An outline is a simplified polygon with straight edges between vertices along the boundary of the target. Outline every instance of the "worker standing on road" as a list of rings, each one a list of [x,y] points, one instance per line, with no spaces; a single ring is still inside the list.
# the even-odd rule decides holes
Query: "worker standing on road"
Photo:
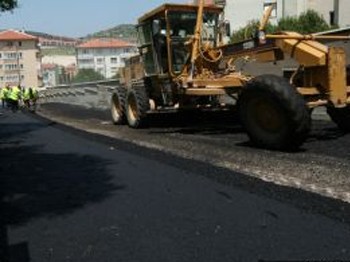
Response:
[[[5,87],[4,87],[0,89],[0,98],[2,103],[2,107],[4,110],[5,106],[5,93],[4,95],[5,91]]]
[[[5,87],[1,88],[0,93],[0,98],[2,102],[2,107],[3,109],[7,107],[9,92],[10,92],[10,88],[8,84]]]
[[[33,87],[32,86],[33,94],[32,102],[33,110],[37,109],[36,108],[36,104],[39,98],[39,94],[37,88]]]
[[[31,105],[31,100],[33,96],[33,93],[31,88],[30,87],[28,88],[23,88],[22,93],[22,98],[24,106],[28,109],[30,109]]]
[[[21,98],[21,89],[20,85],[16,86],[13,86],[10,91],[8,97],[11,108],[13,112],[16,112],[18,110],[19,106],[19,102]]]

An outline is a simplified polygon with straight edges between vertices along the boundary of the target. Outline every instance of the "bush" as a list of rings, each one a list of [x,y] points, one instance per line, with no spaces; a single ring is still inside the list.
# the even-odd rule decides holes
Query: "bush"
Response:
[[[294,31],[303,34],[307,34],[319,32],[328,30],[333,29],[327,23],[322,16],[320,16],[317,12],[312,10],[308,10],[307,12],[303,13],[298,17],[285,17],[279,20],[276,26],[268,24],[265,30],[268,33],[273,33],[277,31]],[[236,43],[248,39],[252,37],[259,26],[259,20],[253,20],[248,22],[246,26],[232,33],[231,42]]]
[[[238,42],[254,37],[255,34],[259,26],[259,20],[252,20],[248,22],[248,23],[245,27],[241,28],[236,31],[234,31],[231,38],[231,42],[235,43]],[[269,23],[266,27],[266,31],[267,33],[271,33],[275,31],[275,26],[274,26]]]
[[[104,80],[104,78],[101,74],[97,72],[92,69],[80,69],[78,73],[74,78],[72,82],[74,83],[89,82],[95,81]]]
[[[277,29],[281,31],[294,31],[298,32],[302,34],[307,34],[330,30],[331,28],[327,23],[322,16],[320,16],[317,12],[312,10],[308,10],[307,12],[303,13],[298,17],[290,17],[282,18],[278,23]]]

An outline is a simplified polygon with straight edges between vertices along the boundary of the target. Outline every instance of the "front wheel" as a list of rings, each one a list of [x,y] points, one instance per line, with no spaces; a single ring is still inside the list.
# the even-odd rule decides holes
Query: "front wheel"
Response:
[[[117,87],[112,95],[111,100],[111,115],[113,123],[117,125],[121,125],[126,123],[125,108],[126,93],[126,89],[123,87]]]
[[[143,84],[139,83],[132,86],[129,90],[127,95],[126,104],[126,114],[128,125],[133,128],[141,128],[146,126],[147,122],[147,113],[150,109],[149,98],[147,94],[146,90]]]
[[[255,78],[247,84],[246,88],[242,92],[238,101],[238,107],[242,123],[246,130],[251,141],[259,147],[278,150],[293,150],[299,147],[306,139],[311,126],[311,119],[309,111],[302,96],[290,85],[286,79],[273,75],[263,75]]]

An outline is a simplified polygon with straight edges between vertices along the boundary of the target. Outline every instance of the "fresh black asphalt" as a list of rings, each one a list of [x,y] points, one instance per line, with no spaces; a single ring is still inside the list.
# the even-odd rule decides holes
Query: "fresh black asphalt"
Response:
[[[3,111],[0,121],[0,261],[58,261],[148,261],[202,261],[231,261],[344,259],[350,259],[350,239],[349,206],[344,203],[300,191],[271,185],[243,175],[197,162],[180,158],[124,142],[83,133],[27,114]]]

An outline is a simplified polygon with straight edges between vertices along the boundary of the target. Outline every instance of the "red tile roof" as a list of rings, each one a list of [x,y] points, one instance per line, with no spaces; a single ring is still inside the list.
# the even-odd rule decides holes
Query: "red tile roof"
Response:
[[[120,40],[116,39],[115,39],[93,39],[77,46],[79,48],[115,48],[132,47],[136,45]]]
[[[52,70],[56,68],[58,66],[52,63],[48,63],[46,64],[42,64],[42,70]]]
[[[38,39],[37,37],[21,32],[13,30],[8,30],[0,32],[0,41],[18,40],[24,41],[25,40],[33,40],[37,41]]]

